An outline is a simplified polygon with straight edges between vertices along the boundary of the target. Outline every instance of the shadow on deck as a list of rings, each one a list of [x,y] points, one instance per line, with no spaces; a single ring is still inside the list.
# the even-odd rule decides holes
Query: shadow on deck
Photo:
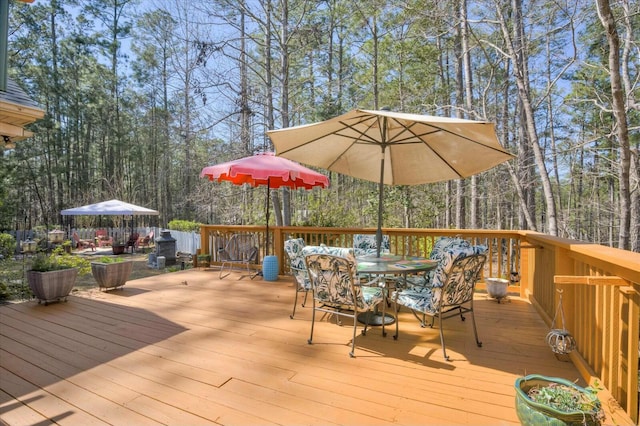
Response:
[[[447,320],[444,324],[450,362],[444,361],[437,328],[422,328],[406,310],[400,313],[400,336],[396,342],[392,337],[395,327],[389,325],[387,337],[382,337],[379,326],[356,338],[356,359],[348,357],[351,327],[339,327],[329,315],[316,325],[313,345],[307,344],[311,315],[310,308],[298,308],[295,319],[289,319],[294,293],[290,276],[274,282],[251,280],[237,272],[219,281],[217,270],[196,269],[155,276],[128,282],[123,289],[104,293],[94,289],[71,296],[68,302],[43,306],[34,301],[0,306],[0,421],[12,425],[37,424],[50,421],[81,425],[102,424],[436,424],[519,424],[514,407],[516,377],[533,373],[562,377],[580,383],[580,375],[572,363],[557,359],[545,343],[546,326],[529,303],[514,296],[500,304],[477,293],[475,308],[482,348],[476,347],[470,321]]]

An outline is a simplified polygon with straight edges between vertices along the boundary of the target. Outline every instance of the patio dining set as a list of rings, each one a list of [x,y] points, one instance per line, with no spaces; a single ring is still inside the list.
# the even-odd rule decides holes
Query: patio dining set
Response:
[[[355,343],[358,323],[365,324],[361,334],[365,335],[370,325],[382,326],[382,335],[386,336],[385,326],[395,322],[394,340],[399,338],[399,327],[398,314],[402,306],[408,308],[423,327],[433,327],[436,317],[439,321],[439,332],[444,359],[448,360],[442,323],[445,318],[458,317],[464,321],[467,313],[471,315],[476,345],[481,348],[473,308],[473,296],[476,282],[480,279],[486,259],[486,246],[472,245],[464,239],[444,237],[437,241],[428,258],[391,255],[388,235],[383,237],[378,251],[376,235],[355,235],[353,248],[306,245],[303,238],[295,238],[285,241],[284,248],[294,280],[295,294],[293,309],[290,318],[294,319],[301,292],[304,296],[301,305],[305,306],[310,292],[312,296],[312,317],[309,344],[313,343],[313,335],[317,312],[334,314],[341,325],[340,317],[350,318],[353,322],[353,336],[349,356],[355,357]],[[386,308],[390,306],[394,306],[393,314],[386,313]]]

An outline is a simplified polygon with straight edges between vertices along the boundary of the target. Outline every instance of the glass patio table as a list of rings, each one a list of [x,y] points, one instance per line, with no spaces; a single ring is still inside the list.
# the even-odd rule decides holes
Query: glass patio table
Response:
[[[381,254],[379,258],[375,255],[356,256],[358,274],[365,274],[386,276],[387,275],[401,275],[406,285],[406,277],[410,274],[416,274],[434,269],[438,263],[437,261],[422,257]],[[368,313],[363,313],[358,316],[358,321],[372,325],[386,325],[391,324],[396,320],[393,315],[386,313],[383,318],[382,313],[378,310]],[[389,287],[387,285],[386,280],[382,279],[382,283],[383,291],[388,292]]]

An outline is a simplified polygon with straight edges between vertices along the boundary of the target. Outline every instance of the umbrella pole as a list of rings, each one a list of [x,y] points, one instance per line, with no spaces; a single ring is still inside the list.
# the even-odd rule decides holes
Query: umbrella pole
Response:
[[[383,205],[384,183],[384,145],[382,149],[381,160],[380,178],[379,187],[378,213],[378,221],[376,233],[376,257],[380,257],[381,250],[382,236],[382,231]]]
[[[266,200],[267,204],[266,209],[266,226],[265,247],[265,256],[269,255],[269,229],[270,197],[270,178],[267,178],[267,195]]]

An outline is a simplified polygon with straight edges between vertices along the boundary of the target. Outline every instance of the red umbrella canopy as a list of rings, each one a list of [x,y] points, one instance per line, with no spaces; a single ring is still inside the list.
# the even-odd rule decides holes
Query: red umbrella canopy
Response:
[[[324,175],[285,158],[276,156],[271,151],[203,168],[200,174],[201,178],[207,177],[210,181],[228,181],[237,185],[248,184],[254,187],[264,185],[274,189],[284,186],[296,189],[299,188],[310,189],[317,186],[324,188],[329,186],[329,179]]]

